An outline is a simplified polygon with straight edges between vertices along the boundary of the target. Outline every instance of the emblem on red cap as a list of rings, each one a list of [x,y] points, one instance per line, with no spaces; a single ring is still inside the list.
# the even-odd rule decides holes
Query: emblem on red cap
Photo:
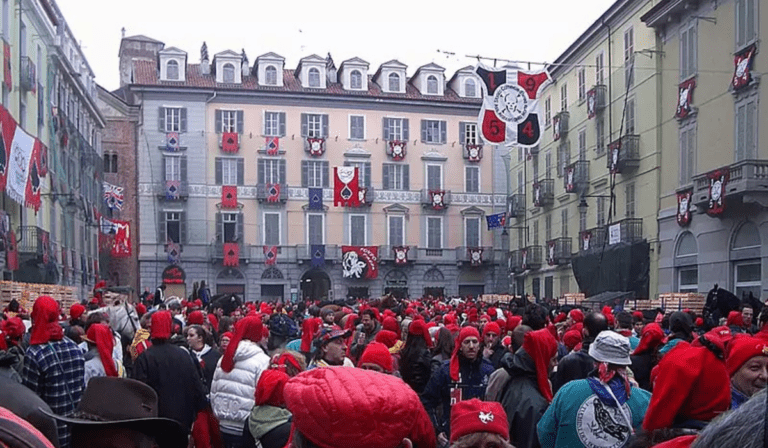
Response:
[[[487,424],[494,421],[494,416],[492,412],[489,412],[485,413],[481,411],[479,413],[479,417],[480,421],[484,424]]]

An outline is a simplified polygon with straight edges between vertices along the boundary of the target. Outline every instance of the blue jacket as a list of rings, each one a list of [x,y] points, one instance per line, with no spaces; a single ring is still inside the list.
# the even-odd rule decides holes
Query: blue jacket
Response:
[[[592,447],[610,447],[615,448],[627,446],[631,433],[626,420],[611,397],[606,397],[605,393],[597,394],[590,384],[590,378],[568,382],[557,392],[551,404],[537,425],[538,438],[542,448],[591,446]],[[623,403],[622,409],[631,422],[633,428],[640,429],[652,395],[645,390],[632,387],[628,399],[625,391],[620,391],[613,387],[616,398]],[[610,381],[615,386],[614,380]]]
[[[453,382],[450,377],[449,368],[450,360],[444,361],[438,370],[433,373],[421,396],[421,401],[431,418],[437,434],[444,432],[449,438],[450,434],[450,413],[453,402],[468,400],[474,398],[484,400],[486,388],[491,374],[494,370],[492,364],[478,355],[478,359],[472,362],[467,361],[460,357],[460,382]],[[437,412],[438,406],[442,406],[442,416],[438,419]]]

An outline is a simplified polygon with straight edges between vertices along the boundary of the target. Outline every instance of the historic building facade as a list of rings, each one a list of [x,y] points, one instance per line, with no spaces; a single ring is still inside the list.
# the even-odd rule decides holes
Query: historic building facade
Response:
[[[588,298],[611,292],[629,292],[628,296],[646,298],[656,293],[657,251],[654,246],[657,233],[659,167],[661,151],[657,138],[659,118],[654,99],[661,82],[656,70],[659,60],[653,31],[645,26],[639,18],[653,6],[653,1],[619,0],[609,7],[549,68],[553,81],[541,94],[544,123],[542,142],[532,151],[520,150],[512,154],[510,166],[513,195],[511,199],[510,267],[515,291],[549,299],[562,297],[567,293],[583,292]]]
[[[4,135],[9,133],[8,123],[33,139],[35,146],[29,169],[29,194],[22,200],[7,187],[2,196],[4,250],[15,252],[13,265],[18,259],[18,268],[4,264],[3,278],[38,283],[56,283],[80,287],[81,298],[94,283],[99,271],[96,215],[101,211],[101,166],[100,131],[105,124],[95,104],[96,88],[94,76],[72,32],[66,24],[54,0],[3,0],[0,12],[3,50],[2,108],[9,114],[4,117]],[[7,163],[11,148],[7,143],[14,136],[6,135],[6,157],[2,160],[10,177],[14,168]],[[39,203],[33,198],[39,193]]]
[[[204,45],[199,63],[190,63],[186,52],[159,44],[154,58],[137,59],[121,51],[122,78],[131,101],[141,106],[138,153],[139,237],[139,272],[141,285],[168,283],[176,294],[187,294],[193,283],[204,279],[214,292],[242,292],[247,299],[373,297],[389,292],[403,296],[474,294],[507,291],[508,277],[501,229],[487,230],[485,216],[505,211],[507,200],[507,176],[500,148],[482,144],[476,126],[480,102],[479,83],[468,66],[448,78],[443,67],[429,63],[409,74],[405,65],[393,59],[374,70],[364,59],[353,58],[336,65],[331,57],[306,56],[291,70],[282,56],[267,52],[250,63],[244,53],[221,51],[210,58]],[[335,205],[337,187],[345,167],[356,167],[360,190],[350,206]],[[124,38],[121,50],[148,43],[146,38]]]
[[[750,293],[764,298],[768,292],[768,155],[765,142],[768,138],[764,115],[768,95],[760,77],[768,68],[765,56],[760,54],[760,24],[768,23],[768,7],[758,0],[737,0],[692,2],[665,0],[646,13],[642,20],[656,32],[656,50],[665,54],[658,62],[662,80],[659,94],[662,155],[659,221],[660,258],[659,289],[686,292],[707,292],[716,284],[740,296]]]

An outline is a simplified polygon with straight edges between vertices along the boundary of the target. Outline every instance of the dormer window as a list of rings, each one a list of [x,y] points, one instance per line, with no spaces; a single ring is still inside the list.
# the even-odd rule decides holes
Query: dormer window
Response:
[[[394,92],[399,92],[400,90],[400,76],[396,73],[390,73],[388,77],[389,87],[389,91]]]
[[[175,60],[171,60],[167,62],[166,71],[166,76],[168,80],[179,80],[179,63]]]
[[[438,81],[436,76],[432,75],[430,75],[427,79],[427,93],[430,94],[438,94]]]
[[[468,78],[465,82],[464,86],[465,94],[466,97],[476,97],[476,84],[474,80],[470,78]]]
[[[265,72],[265,84],[270,85],[277,85],[277,68],[271,65],[266,67]]]
[[[350,88],[353,89],[362,89],[362,74],[359,70],[354,70],[350,72]]]
[[[308,72],[308,83],[309,87],[314,87],[318,88],[321,87],[320,80],[320,71],[316,68],[310,68]]]
[[[230,63],[225,63],[222,68],[223,72],[223,83],[235,83],[235,69],[234,65]]]

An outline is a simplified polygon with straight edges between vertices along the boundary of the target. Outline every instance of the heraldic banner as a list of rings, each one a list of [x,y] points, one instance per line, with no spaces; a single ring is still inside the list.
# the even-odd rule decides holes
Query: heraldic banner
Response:
[[[338,166],[334,168],[334,206],[359,207],[359,202],[358,170],[356,167]]]
[[[376,279],[378,276],[378,246],[342,246],[342,265],[344,278],[365,279]]]
[[[114,257],[130,257],[132,252],[130,229],[130,222],[124,221],[112,220],[112,222],[115,227],[115,235],[111,251],[111,255]]]
[[[0,179],[5,178],[5,191],[12,200],[27,207],[34,208],[36,212],[40,206],[40,189],[41,185],[39,164],[42,142],[29,134],[16,124],[8,111],[3,108],[1,113],[2,129],[2,144],[4,149],[0,163]]]

